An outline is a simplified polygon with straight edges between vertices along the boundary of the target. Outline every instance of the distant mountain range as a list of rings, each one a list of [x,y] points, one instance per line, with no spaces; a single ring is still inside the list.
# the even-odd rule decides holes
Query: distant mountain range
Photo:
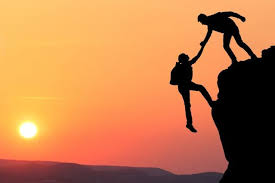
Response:
[[[106,166],[84,165],[69,163],[50,162],[40,161],[28,161],[6,160],[0,160],[0,182],[3,183],[218,183],[222,176],[220,173],[204,173],[188,175],[176,175],[168,171],[157,168],[135,167],[113,166]]]

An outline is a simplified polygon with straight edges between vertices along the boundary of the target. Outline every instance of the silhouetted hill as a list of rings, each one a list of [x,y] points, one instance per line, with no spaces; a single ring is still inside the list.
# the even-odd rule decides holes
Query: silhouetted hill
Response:
[[[206,173],[190,175],[176,175],[167,171],[157,168],[152,168],[113,166],[100,166],[82,165],[70,163],[45,162],[39,161],[26,161],[4,160],[0,160],[0,182],[3,183],[217,183],[220,178],[221,178],[222,174],[216,173]]]
[[[221,182],[223,183],[252,182],[264,182],[272,176],[271,168],[274,164],[274,152],[273,147],[274,131],[273,127],[274,119],[274,78],[275,46],[274,46],[262,52],[262,58],[240,62],[233,65],[219,74],[218,81],[219,92],[216,104],[212,111],[213,118],[218,129],[224,150],[225,156],[229,163],[228,167]]]

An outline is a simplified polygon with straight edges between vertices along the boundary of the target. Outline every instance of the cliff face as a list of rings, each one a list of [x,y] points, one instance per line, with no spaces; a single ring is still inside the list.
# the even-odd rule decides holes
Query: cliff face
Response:
[[[212,115],[219,132],[226,159],[229,163],[228,167],[220,183],[229,183],[257,181],[262,182],[269,179],[274,174],[270,173],[273,168],[275,155],[272,149],[274,145],[275,129],[273,127],[275,110],[274,106],[275,84],[274,80],[275,70],[274,66],[275,58],[275,46],[273,46],[262,52],[262,58],[255,60],[249,60],[238,63],[221,72],[218,78],[218,88],[219,86],[218,100],[212,110]]]

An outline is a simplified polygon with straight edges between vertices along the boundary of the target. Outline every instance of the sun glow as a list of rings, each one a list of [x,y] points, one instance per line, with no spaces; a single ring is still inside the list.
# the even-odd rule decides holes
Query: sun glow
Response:
[[[25,122],[20,126],[19,131],[21,136],[25,138],[29,138],[27,139],[35,137],[37,133],[37,129],[36,125],[32,122]]]

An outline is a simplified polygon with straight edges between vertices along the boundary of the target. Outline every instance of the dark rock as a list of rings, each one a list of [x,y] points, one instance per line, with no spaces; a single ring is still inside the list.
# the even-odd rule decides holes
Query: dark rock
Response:
[[[262,58],[251,60],[243,61],[235,64],[220,73],[218,77],[218,85],[219,89],[218,98],[215,105],[212,110],[212,115],[219,132],[220,137],[226,158],[229,163],[228,167],[220,183],[253,182],[263,182],[272,177],[271,168],[274,163],[274,159],[273,140],[275,135],[273,127],[274,118],[273,113],[275,113],[274,108],[274,76],[275,70],[274,66],[275,58],[275,46],[273,46],[262,52]]]

